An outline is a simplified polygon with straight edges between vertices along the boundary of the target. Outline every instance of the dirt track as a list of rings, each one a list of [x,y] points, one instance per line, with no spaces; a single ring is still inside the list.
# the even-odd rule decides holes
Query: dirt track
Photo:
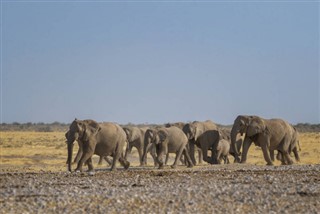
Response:
[[[0,196],[0,213],[60,213],[64,212],[71,213],[119,213],[185,213],[236,213],[319,213],[320,207],[320,165],[270,166],[260,166],[233,164],[225,166],[205,166],[188,169],[182,166],[174,170],[167,168],[163,170],[157,170],[150,167],[144,169],[137,167],[131,168],[127,171],[120,169],[115,172],[104,170],[97,170],[95,175],[91,176],[86,173],[49,172],[17,172],[11,169],[1,169],[0,178],[1,191]]]

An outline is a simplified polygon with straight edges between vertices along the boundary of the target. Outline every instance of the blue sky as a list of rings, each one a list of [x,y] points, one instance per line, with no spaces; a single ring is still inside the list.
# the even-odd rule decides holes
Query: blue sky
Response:
[[[266,118],[282,118],[292,123],[305,122],[320,123],[319,108],[319,2],[289,1],[275,2],[244,1],[208,2],[145,2],[141,1],[129,2],[87,2],[67,1],[63,2],[43,1],[27,2],[2,1],[2,77],[1,81],[2,95],[2,122],[70,122],[76,117],[80,119],[92,118],[98,121],[112,121],[120,123],[161,123],[179,121],[205,120],[209,119],[222,124],[232,124],[236,116],[240,114],[259,115]]]

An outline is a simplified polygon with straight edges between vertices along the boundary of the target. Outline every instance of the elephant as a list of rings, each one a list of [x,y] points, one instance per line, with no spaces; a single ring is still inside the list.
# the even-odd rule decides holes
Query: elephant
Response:
[[[73,146],[75,141],[81,141],[82,143],[81,147],[83,152],[79,161],[77,165],[76,171],[82,171],[82,167],[84,163],[87,163],[89,172],[93,171],[92,159],[92,155],[95,154],[102,157],[111,156],[113,157],[113,163],[112,161],[111,171],[116,169],[116,162],[119,161],[123,165],[125,169],[128,169],[131,163],[124,159],[123,154],[123,149],[126,143],[126,135],[123,129],[119,125],[112,123],[105,123],[100,125],[96,121],[92,120],[79,120],[75,119],[71,124],[67,133],[68,155],[68,171],[72,172],[71,171],[71,162],[72,158]]]
[[[174,123],[166,123],[165,126],[166,128],[174,126],[180,128],[182,131],[183,129],[183,128],[186,124],[182,122],[176,122]],[[196,151],[194,152],[198,152],[198,163],[201,164],[202,164],[203,158],[202,150],[200,148],[196,147],[195,149]],[[194,165],[196,165],[197,164],[194,157],[194,153],[193,155],[190,154],[190,157],[194,158],[192,160]],[[188,142],[187,147],[188,151],[190,152],[190,147]],[[182,160],[183,163],[187,164],[186,160]]]
[[[243,133],[240,133],[240,129],[242,126],[242,124],[244,124],[248,123],[250,119],[257,117],[258,116],[239,115],[235,120],[230,134],[231,138],[231,143],[230,154],[234,156],[234,162],[236,163],[240,163],[240,154],[241,156],[240,150],[242,146],[243,142]]]
[[[190,153],[191,159],[194,163],[195,158],[194,157],[194,149],[195,145],[201,149],[202,150],[203,160],[209,163],[212,163],[212,159],[208,159],[208,152],[212,147],[214,143],[218,143],[220,136],[218,129],[218,126],[211,121],[207,121],[203,122],[199,122],[197,121],[187,124],[183,127],[183,131],[186,135],[189,141]]]
[[[229,164],[230,163],[228,157],[228,156],[230,149],[230,142],[225,139],[220,139],[217,145],[216,142],[213,146],[212,151],[212,162],[215,164],[219,164],[221,163],[221,159],[223,159],[225,164]]]
[[[145,133],[148,128],[130,127],[125,127],[123,128],[127,136],[127,138],[129,145],[127,150],[126,155],[131,154],[132,148],[135,147],[138,151],[140,166],[143,166],[147,164],[146,161],[148,159],[143,160],[143,154],[144,146],[145,140],[144,142],[145,134]],[[155,155],[155,152],[154,153]]]
[[[166,128],[165,127],[156,129],[150,129],[146,132],[150,137],[151,135],[151,143],[155,145],[156,147],[157,157],[157,161],[159,165],[159,169],[162,169],[164,167],[163,156],[169,153],[175,153],[176,155],[174,163],[171,166],[171,168],[176,168],[177,164],[180,159],[182,154],[185,156],[188,163],[188,167],[193,167],[193,165],[186,147],[188,140],[186,136],[180,128],[173,126],[172,127]],[[146,152],[145,150],[144,155],[145,157]],[[145,147],[147,146],[146,144]]]
[[[301,149],[299,139],[299,134],[295,127],[291,126],[293,132],[293,136],[289,147],[289,155],[292,151],[294,153],[295,159],[298,162],[300,162],[300,158],[299,155],[298,150],[301,151]],[[279,151],[278,150],[277,159],[277,160],[281,161],[282,165],[284,165],[288,164],[283,157],[282,153]]]
[[[78,144],[78,151],[76,157],[74,159],[73,164],[77,164],[79,161],[83,153],[82,144],[84,143],[79,139],[77,140]],[[112,159],[111,161],[108,157],[100,156],[99,158],[98,165],[102,165],[102,161],[104,160],[108,163],[109,167],[112,163]],[[66,132],[65,136],[67,140],[66,143],[68,143],[69,132],[70,131]],[[90,120],[85,120],[88,122],[93,122]],[[66,163],[68,164],[68,160]]]
[[[145,164],[147,163],[147,153],[150,153],[154,161],[154,166],[158,168],[159,164],[157,160],[156,147],[157,146],[153,143],[152,143],[157,132],[156,129],[163,128],[161,127],[157,127],[155,128],[150,128],[146,130],[144,138],[144,147],[143,152],[142,159]],[[169,158],[169,154],[167,151],[166,156],[165,164],[166,166]]]
[[[257,147],[258,146],[262,148],[264,158],[268,165],[273,165],[272,159],[270,156],[270,151],[278,150],[283,156],[283,163],[288,164],[292,164],[293,162],[289,155],[290,147],[294,138],[294,130],[290,124],[285,121],[281,119],[266,119],[259,117],[255,116],[250,118],[246,122],[242,121],[240,123],[240,133],[245,134],[245,138],[242,146],[241,163],[245,163],[247,158],[247,153],[253,141]]]

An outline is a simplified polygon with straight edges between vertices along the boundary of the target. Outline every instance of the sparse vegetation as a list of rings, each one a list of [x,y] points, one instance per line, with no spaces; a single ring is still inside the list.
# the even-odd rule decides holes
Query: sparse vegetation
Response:
[[[27,166],[37,170],[46,169],[61,171],[66,169],[65,162],[67,158],[67,153],[64,132],[17,132],[10,131],[6,132],[1,132],[0,147],[1,148],[0,155],[0,162],[2,167],[20,167]],[[301,133],[300,138],[301,152],[300,150],[301,162],[300,164],[320,164],[320,133]],[[260,147],[251,146],[248,156],[248,163],[256,165],[265,165],[261,149]],[[134,147],[131,160],[134,167],[139,165],[137,152]],[[77,144],[74,150],[74,156],[77,151]],[[94,161],[96,164],[98,158],[96,155]],[[280,165],[280,161],[276,161],[275,164]],[[151,164],[152,160],[147,161]],[[234,160],[230,157],[231,162]],[[101,167],[105,168],[106,164]]]

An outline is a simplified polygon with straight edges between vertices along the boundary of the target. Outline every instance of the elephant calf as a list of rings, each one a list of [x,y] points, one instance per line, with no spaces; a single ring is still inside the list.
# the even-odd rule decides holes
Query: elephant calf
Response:
[[[221,164],[221,160],[223,159],[224,160],[224,164],[228,164],[230,163],[228,157],[228,156],[230,149],[230,145],[229,141],[225,140],[226,139],[222,139],[217,143],[219,144],[214,145],[212,151],[212,163],[215,164]]]

